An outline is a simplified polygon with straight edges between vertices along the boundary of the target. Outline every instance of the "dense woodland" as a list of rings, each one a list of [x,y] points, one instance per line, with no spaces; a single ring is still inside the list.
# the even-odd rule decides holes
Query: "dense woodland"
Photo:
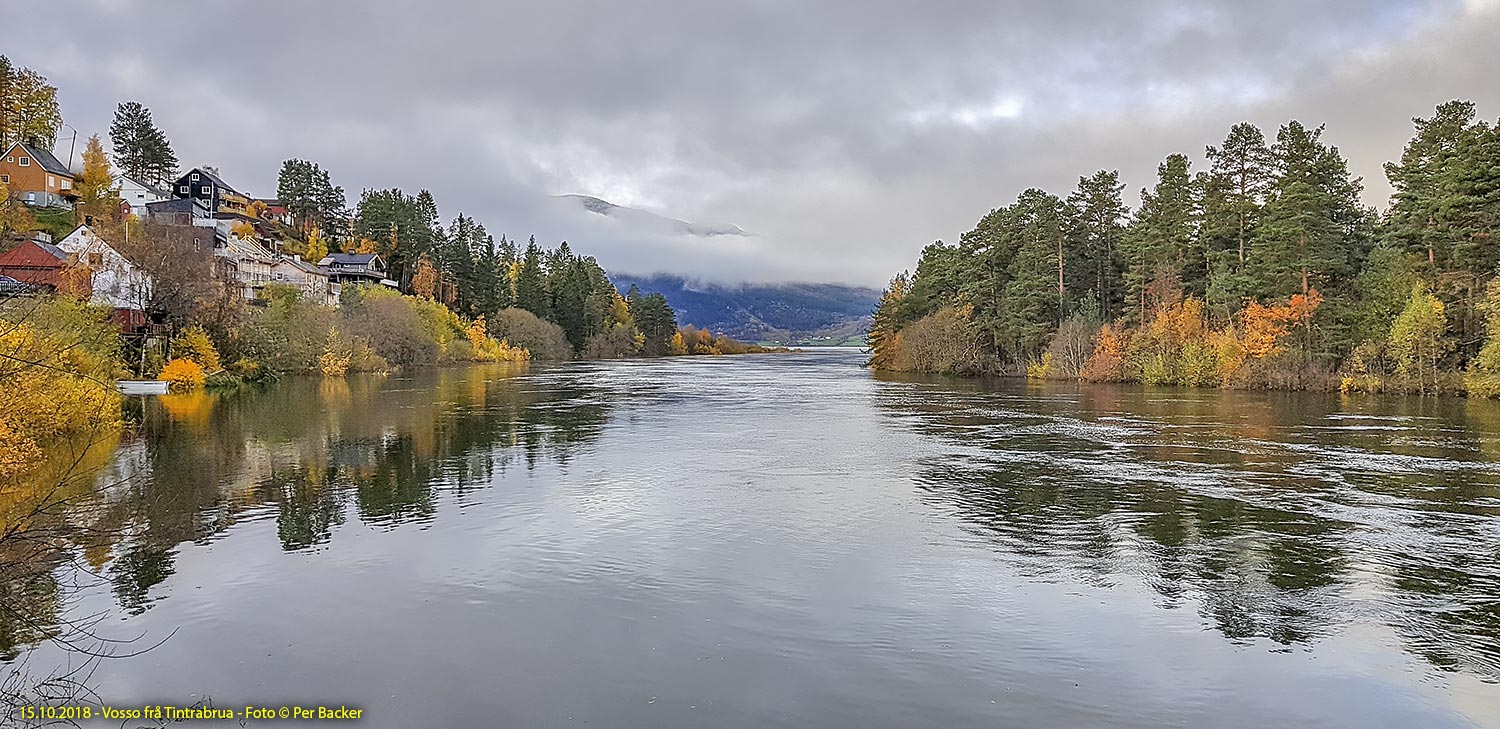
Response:
[[[1453,100],[1415,123],[1415,133],[1399,158],[1384,168],[1395,193],[1383,214],[1360,203],[1362,184],[1321,128],[1288,121],[1270,138],[1251,123],[1236,124],[1220,145],[1207,147],[1200,169],[1183,153],[1166,157],[1133,211],[1125,205],[1119,172],[1103,170],[1082,178],[1067,197],[1029,188],[1010,204],[990,211],[953,246],[938,242],[925,248],[914,273],[895,276],[880,302],[869,339],[872,366],[885,369],[1206,386],[1311,388],[1500,394],[1500,207],[1500,127],[1477,119],[1473,103]]]

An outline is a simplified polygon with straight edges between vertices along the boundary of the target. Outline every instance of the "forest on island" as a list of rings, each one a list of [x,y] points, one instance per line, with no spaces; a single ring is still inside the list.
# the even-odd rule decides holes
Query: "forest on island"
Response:
[[[954,245],[937,242],[924,248],[914,272],[895,275],[877,307],[869,336],[872,368],[962,374],[1023,375],[1034,378],[1251,388],[1326,389],[1500,395],[1500,127],[1477,118],[1474,103],[1452,100],[1415,122],[1415,132],[1398,159],[1384,166],[1395,193],[1383,214],[1361,203],[1362,184],[1321,128],[1288,121],[1270,137],[1249,122],[1235,125],[1220,144],[1207,147],[1199,170],[1185,153],[1167,156],[1133,211],[1125,203],[1119,172],[1105,169],[1083,178],[1066,197],[1028,188],[1011,204],[991,210]]]

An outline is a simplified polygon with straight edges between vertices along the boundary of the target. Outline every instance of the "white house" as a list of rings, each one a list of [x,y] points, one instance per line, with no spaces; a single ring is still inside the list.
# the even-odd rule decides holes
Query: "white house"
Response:
[[[243,240],[231,234],[225,235],[222,225],[216,236],[214,255],[218,258],[225,280],[238,285],[241,294],[245,299],[252,300],[258,298],[260,289],[272,279],[272,269],[278,257],[253,240]]]
[[[305,300],[328,306],[338,305],[342,287],[339,283],[330,281],[330,277],[322,269],[305,261],[298,255],[282,255],[271,267],[271,283],[279,283],[299,287]]]
[[[160,202],[172,199],[171,194],[166,191],[123,175],[119,175],[116,179],[116,184],[119,190],[119,194],[122,202],[130,207],[131,213],[140,219],[145,220],[148,214],[147,205],[154,202]]]
[[[87,225],[79,227],[56,244],[77,265],[86,266],[90,274],[91,303],[113,308],[122,324],[143,323],[153,292],[153,280],[149,275],[98,236]]]

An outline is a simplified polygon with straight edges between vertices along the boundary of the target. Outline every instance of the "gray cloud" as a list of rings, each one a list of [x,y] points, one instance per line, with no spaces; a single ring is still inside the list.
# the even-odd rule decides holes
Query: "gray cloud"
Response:
[[[921,244],[953,237],[1030,185],[1065,194],[1079,177],[1101,167],[1120,169],[1133,190],[1149,183],[1157,160],[1178,150],[1196,157],[1244,118],[1271,130],[1290,116],[1321,124],[1367,180],[1369,203],[1385,201],[1380,163],[1398,154],[1415,116],[1452,97],[1472,98],[1488,117],[1500,112],[1500,86],[1485,76],[1500,64],[1500,8],[1494,0],[1115,2],[795,2],[706,3],[677,0],[631,3],[379,3],[362,0],[233,4],[132,0],[58,1],[0,8],[0,22],[67,31],[19,34],[6,43],[14,61],[39,69],[60,86],[65,118],[85,134],[105,131],[115,102],[136,98],[151,107],[185,164],[216,163],[233,182],[269,194],[283,158],[318,160],[354,195],[363,187],[430,188],[447,218],[462,210],[512,237],[564,240],[622,272],[665,270],[722,280],[830,280],[871,284],[910,264]],[[549,195],[575,191],[689,220],[731,221],[758,234],[749,239],[661,237],[551,204]]]

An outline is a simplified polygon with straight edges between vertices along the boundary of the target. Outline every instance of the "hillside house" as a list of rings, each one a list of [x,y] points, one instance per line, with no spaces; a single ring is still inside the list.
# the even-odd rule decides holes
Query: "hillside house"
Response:
[[[191,225],[210,228],[215,227],[216,223],[210,211],[202,201],[194,198],[175,198],[169,200],[150,202],[145,205],[146,213],[143,219],[154,223],[166,225]]]
[[[41,237],[24,240],[16,247],[0,255],[0,276],[8,277],[25,286],[32,292],[50,292],[62,287],[67,279],[67,270],[69,266],[69,257],[67,253]]]
[[[101,238],[88,225],[79,227],[55,245],[65,253],[73,264],[87,269],[91,304],[110,307],[115,321],[125,331],[137,331],[148,324],[147,314],[153,293],[153,278]]]
[[[221,179],[216,168],[208,167],[198,167],[187,172],[174,183],[171,192],[175,198],[189,198],[199,201],[213,217],[221,214],[236,215],[248,215],[250,197],[236,190]]]
[[[131,214],[142,220],[147,219],[149,214],[148,204],[172,200],[171,194],[165,190],[120,174],[116,179],[116,183],[122,203],[129,207]]]
[[[0,157],[0,183],[8,186],[12,196],[28,205],[40,207],[72,207],[77,195],[74,189],[76,180],[72,172],[49,151],[42,149],[38,146],[18,142],[11,145]]]
[[[344,253],[332,253],[318,262],[318,266],[326,270],[331,281],[341,284],[379,284],[394,288],[398,286],[396,282],[386,278],[386,268],[383,260],[376,254]]]
[[[253,300],[259,298],[261,289],[272,280],[273,269],[278,257],[252,240],[243,240],[231,235],[226,237],[216,235],[214,253],[222,279],[232,286],[236,287],[243,298]]]
[[[281,200],[273,198],[256,198],[254,202],[259,203],[261,208],[259,216],[261,220],[278,223],[282,225],[290,227],[293,221],[290,210]]]
[[[271,269],[271,282],[295,286],[300,289],[304,300],[328,306],[337,306],[341,292],[341,284],[331,281],[327,272],[315,265],[303,260],[300,255],[280,256]]]

